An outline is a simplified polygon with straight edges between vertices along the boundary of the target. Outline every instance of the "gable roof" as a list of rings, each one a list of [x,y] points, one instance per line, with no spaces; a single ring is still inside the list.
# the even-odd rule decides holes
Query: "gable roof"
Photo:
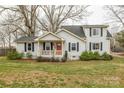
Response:
[[[50,34],[59,39],[60,40],[64,40],[64,39],[51,32],[47,32],[49,33],[46,33],[39,37],[34,40],[36,41],[45,37],[46,36],[50,35]],[[48,39],[51,40],[51,38]]]
[[[70,26],[62,26],[62,28],[67,30],[72,33],[82,38],[86,37],[82,27],[79,25],[75,26],[77,25],[72,25]]]
[[[15,42],[28,42],[33,41],[38,37],[34,36],[29,36],[31,37],[27,36],[23,36],[19,38],[14,41]]]

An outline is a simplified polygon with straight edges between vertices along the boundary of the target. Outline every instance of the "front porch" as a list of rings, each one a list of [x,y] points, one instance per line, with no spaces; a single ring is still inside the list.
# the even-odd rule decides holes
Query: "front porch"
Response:
[[[64,53],[64,48],[63,43],[64,45],[64,40],[61,38],[52,33],[49,33],[45,35],[38,39],[38,50],[37,48],[38,52],[37,50],[37,56],[48,57],[59,57],[59,58],[63,57]]]
[[[63,55],[63,42],[47,41],[43,41],[45,42],[39,42],[38,46],[39,48],[38,52],[38,56],[47,57],[62,57]]]

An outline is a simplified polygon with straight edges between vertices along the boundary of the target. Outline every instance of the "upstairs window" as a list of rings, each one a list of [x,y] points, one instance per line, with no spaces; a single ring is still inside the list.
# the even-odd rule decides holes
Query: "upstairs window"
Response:
[[[99,35],[99,33],[98,29],[94,28],[93,29],[93,36],[95,36]]]

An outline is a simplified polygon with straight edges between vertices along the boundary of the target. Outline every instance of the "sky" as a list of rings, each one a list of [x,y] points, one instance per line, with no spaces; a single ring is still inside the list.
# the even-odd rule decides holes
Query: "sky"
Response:
[[[103,6],[91,6],[87,9],[91,12],[92,12],[90,16],[87,18],[86,23],[89,24],[104,24],[105,22],[106,17],[105,19],[106,12],[103,8]]]
[[[90,15],[86,18],[82,19],[82,22],[80,23],[81,22],[77,23],[73,23],[73,20],[71,24],[104,24],[105,22],[105,14],[106,16],[105,12],[106,12],[103,8],[103,6],[98,6],[92,5],[88,7],[88,12],[90,12]]]
[[[106,6],[100,5],[91,5],[90,7],[89,5],[88,11],[91,12],[90,16],[86,17],[88,18],[83,19],[83,22],[79,23],[75,23],[78,24],[83,24],[94,25],[98,25],[107,24],[108,26],[108,21],[110,21],[109,18],[108,14],[107,13],[107,12],[104,7]],[[110,33],[114,34],[112,33],[115,33],[119,31],[119,29],[113,26],[111,26],[113,25],[109,23],[109,26],[108,31],[109,29]],[[72,24],[74,24],[73,21]]]

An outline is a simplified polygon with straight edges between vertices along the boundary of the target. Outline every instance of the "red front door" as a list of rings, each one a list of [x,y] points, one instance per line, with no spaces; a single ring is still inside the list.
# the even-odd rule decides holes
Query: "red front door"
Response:
[[[56,45],[56,55],[61,55],[62,53],[62,43],[61,42],[57,42]]]

